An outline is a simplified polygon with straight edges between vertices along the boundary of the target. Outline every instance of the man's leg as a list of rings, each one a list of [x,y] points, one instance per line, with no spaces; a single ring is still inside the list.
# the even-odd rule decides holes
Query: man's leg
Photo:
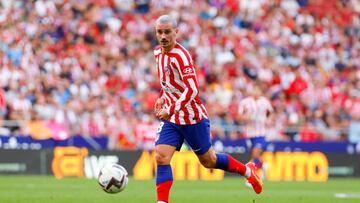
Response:
[[[258,194],[262,192],[262,184],[261,180],[257,175],[255,171],[255,167],[253,163],[249,163],[245,165],[228,154],[216,153],[215,152],[213,148],[209,148],[209,150],[205,153],[201,155],[197,155],[202,165],[207,168],[212,168],[221,169],[225,171],[236,173],[237,173],[245,177],[252,186],[255,192]]]
[[[254,164],[257,169],[262,169],[263,163],[263,161],[261,157],[264,149],[266,148],[266,141],[264,136],[260,136],[260,137],[251,138],[250,140],[252,144],[251,155],[251,159],[250,161],[254,163]]]
[[[173,179],[172,171],[170,163],[172,157],[176,149],[175,147],[170,145],[160,144],[161,145],[156,145],[155,150],[155,154],[157,166],[156,182],[157,200],[159,202],[168,202],[169,200],[169,195],[170,189],[172,185]]]
[[[157,198],[158,203],[163,203],[169,201],[169,195],[170,189],[172,185],[173,180],[172,171],[171,167],[170,162],[175,151],[180,149],[184,139],[178,131],[179,126],[166,121],[161,123],[160,124],[157,132],[157,136],[155,145],[155,154],[157,166],[156,184]]]
[[[237,173],[247,178],[249,182],[251,182],[254,189],[256,193],[260,193],[262,190],[262,185],[261,181],[253,171],[253,164],[245,165],[235,159],[231,156],[227,154],[217,154],[211,146],[210,131],[210,121],[207,119],[205,119],[200,122],[196,124],[183,127],[184,136],[187,142],[191,147],[198,157],[202,165],[207,168],[215,168],[225,170],[225,171]]]
[[[251,160],[254,164],[257,169],[262,169],[263,163],[263,161],[261,157],[263,150],[260,148],[253,148],[251,154]]]

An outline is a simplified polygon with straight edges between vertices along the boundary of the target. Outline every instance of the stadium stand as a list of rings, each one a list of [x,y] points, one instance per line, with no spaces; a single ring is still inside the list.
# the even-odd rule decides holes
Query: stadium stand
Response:
[[[50,128],[61,138],[77,135],[97,137],[106,136],[116,141],[112,148],[119,149],[147,148],[154,136],[154,130],[158,124],[152,110],[160,89],[152,50],[156,44],[153,22],[159,15],[166,13],[176,16],[179,21],[179,42],[188,48],[195,59],[201,96],[208,110],[213,124],[212,129],[215,138],[235,140],[243,137],[238,111],[239,101],[250,93],[254,85],[259,85],[271,101],[275,111],[275,115],[267,137],[271,140],[287,141],[291,140],[308,142],[317,141],[360,141],[360,2],[355,0],[275,0],[271,1],[259,0],[193,0],[156,1],[144,0],[95,0],[13,1],[1,0],[0,13],[0,134],[5,136],[38,135],[40,139],[55,135],[46,131]]]

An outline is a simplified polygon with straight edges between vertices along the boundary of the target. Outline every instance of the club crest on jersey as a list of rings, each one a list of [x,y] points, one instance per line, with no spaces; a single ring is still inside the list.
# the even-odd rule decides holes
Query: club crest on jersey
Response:
[[[194,74],[193,68],[192,67],[189,67],[182,69],[182,72],[183,76],[190,75]]]

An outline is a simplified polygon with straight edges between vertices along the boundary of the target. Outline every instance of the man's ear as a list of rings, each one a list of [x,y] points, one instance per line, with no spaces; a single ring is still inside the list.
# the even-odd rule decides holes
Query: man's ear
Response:
[[[179,29],[177,28],[175,28],[175,33],[177,34]]]

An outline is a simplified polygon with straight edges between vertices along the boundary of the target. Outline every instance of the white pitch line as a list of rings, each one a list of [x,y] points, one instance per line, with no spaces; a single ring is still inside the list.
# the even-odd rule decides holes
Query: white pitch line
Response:
[[[335,193],[335,195],[333,195],[337,198],[360,198],[360,193]]]

